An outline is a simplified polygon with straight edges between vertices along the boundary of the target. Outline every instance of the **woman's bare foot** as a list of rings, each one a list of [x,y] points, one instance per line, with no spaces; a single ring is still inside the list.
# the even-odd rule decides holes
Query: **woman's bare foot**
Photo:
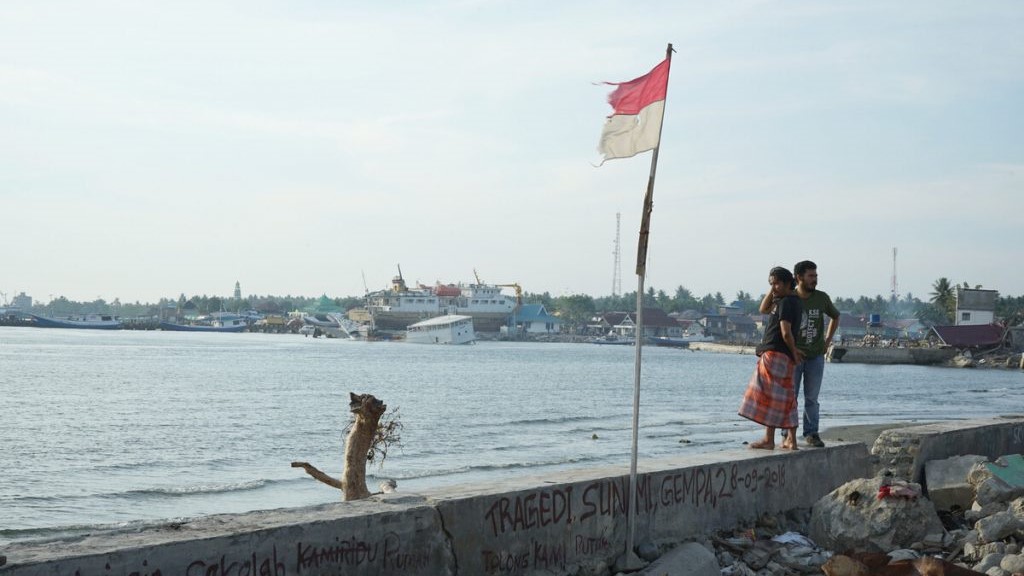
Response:
[[[781,445],[782,449],[793,450],[799,450],[796,438],[795,430],[793,431],[788,431],[783,433],[783,441]]]
[[[748,446],[752,449],[756,449],[773,450],[775,446],[774,447],[774,442],[766,440],[762,440],[758,441],[752,442]]]

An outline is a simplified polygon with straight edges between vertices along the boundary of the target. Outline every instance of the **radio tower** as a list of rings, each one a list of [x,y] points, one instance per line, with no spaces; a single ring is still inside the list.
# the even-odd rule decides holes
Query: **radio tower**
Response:
[[[621,271],[620,248],[620,231],[621,213],[616,213],[616,232],[613,251],[614,261],[612,288],[612,296],[619,296],[621,293]]]

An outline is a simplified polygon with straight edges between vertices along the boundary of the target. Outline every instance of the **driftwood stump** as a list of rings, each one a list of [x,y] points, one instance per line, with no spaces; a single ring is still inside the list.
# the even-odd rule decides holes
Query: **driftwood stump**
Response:
[[[341,490],[345,501],[369,498],[371,494],[366,485],[366,463],[372,456],[381,416],[385,413],[387,406],[371,394],[350,394],[349,410],[355,417],[347,438],[344,456],[344,468],[340,482],[306,462],[292,462],[290,466],[302,468],[314,478],[328,485]]]

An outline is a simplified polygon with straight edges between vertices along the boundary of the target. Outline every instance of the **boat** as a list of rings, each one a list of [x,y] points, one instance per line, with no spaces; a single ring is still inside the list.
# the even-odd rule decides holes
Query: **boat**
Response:
[[[317,336],[317,330],[321,334],[325,335],[329,338],[356,339],[361,336],[360,325],[341,314],[335,313],[326,313],[324,314],[308,314],[302,318],[305,324],[302,328],[311,327],[310,334]]]
[[[431,318],[446,315],[462,315],[472,317],[476,329],[485,332],[498,332],[521,303],[521,290],[517,284],[492,285],[479,282],[472,284],[437,284],[433,286],[420,286],[411,290],[406,284],[399,267],[398,275],[392,279],[392,285],[390,289],[373,292],[366,296],[366,311],[374,331],[405,330],[407,326]],[[516,298],[502,293],[503,287],[516,288]]]
[[[626,345],[631,346],[635,345],[635,338],[631,336],[625,336],[614,334],[616,333],[610,333],[604,336],[598,337],[593,340],[593,344],[608,345]]]
[[[229,313],[216,313],[208,317],[200,319],[198,323],[185,324],[181,324],[164,321],[159,322],[160,330],[171,331],[198,332],[242,332],[247,330],[248,325],[243,317]]]
[[[681,337],[650,337],[647,341],[656,346],[672,347],[687,348],[691,342],[714,342],[714,336],[699,334],[685,334]]]
[[[50,328],[98,329],[113,330],[122,328],[121,321],[112,315],[102,314],[88,314],[81,316],[64,318],[60,319],[29,314],[37,327]]]
[[[475,341],[474,322],[473,317],[465,315],[458,315],[451,314],[432,318],[415,323],[407,327],[406,334],[406,342],[425,344],[468,344]]]

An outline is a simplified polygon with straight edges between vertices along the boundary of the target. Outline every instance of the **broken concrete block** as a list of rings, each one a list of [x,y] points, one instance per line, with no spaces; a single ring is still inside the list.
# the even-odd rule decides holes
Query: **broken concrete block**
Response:
[[[925,481],[928,497],[938,510],[952,510],[955,506],[965,510],[970,507],[975,495],[975,488],[967,480],[969,474],[975,465],[987,462],[987,457],[979,455],[964,455],[945,459],[928,461],[925,465]]]

